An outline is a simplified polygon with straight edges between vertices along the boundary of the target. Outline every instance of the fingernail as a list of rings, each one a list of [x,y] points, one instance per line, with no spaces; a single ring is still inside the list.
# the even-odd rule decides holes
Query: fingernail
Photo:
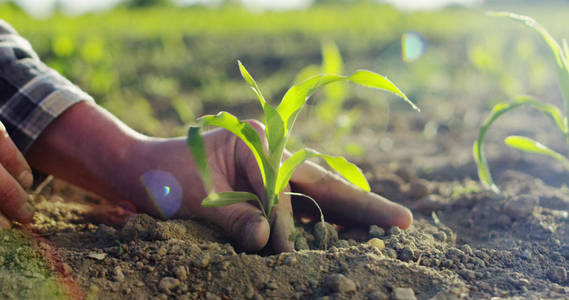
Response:
[[[18,177],[18,182],[26,189],[28,189],[32,187],[33,183],[33,177],[32,173],[28,170],[24,170]]]

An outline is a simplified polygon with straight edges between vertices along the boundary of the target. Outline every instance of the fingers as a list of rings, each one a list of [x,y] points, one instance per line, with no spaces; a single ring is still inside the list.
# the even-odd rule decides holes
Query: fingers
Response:
[[[364,225],[376,224],[386,228],[397,226],[405,229],[411,225],[413,218],[409,209],[396,203],[390,201],[376,194],[366,192],[352,185],[338,176],[311,162],[306,162],[299,167],[294,173],[291,179],[291,183],[297,191],[311,196],[317,199],[324,212],[326,218],[342,224],[347,224],[354,223]]]
[[[248,203],[239,203],[228,206],[212,208],[200,208],[198,212],[202,216],[220,226],[240,245],[247,251],[257,251],[263,248],[268,242],[270,231],[270,227],[267,220],[259,209]],[[216,184],[216,191],[219,192],[232,190],[228,185],[218,181]]]
[[[33,214],[33,208],[26,202],[28,195],[20,185],[3,166],[0,165],[0,212],[9,219],[18,221],[22,223],[28,223],[32,220]]]
[[[31,187],[33,183],[33,178],[31,170],[23,155],[22,155],[8,135],[4,126],[0,121],[0,163],[8,172],[23,188],[27,189]]]

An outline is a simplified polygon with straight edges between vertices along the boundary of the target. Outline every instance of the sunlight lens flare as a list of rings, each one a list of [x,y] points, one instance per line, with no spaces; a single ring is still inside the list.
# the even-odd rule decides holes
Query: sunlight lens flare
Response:
[[[402,59],[407,62],[411,62],[416,60],[420,58],[425,52],[426,48],[426,43],[422,35],[416,32],[408,32],[403,34],[401,39],[402,45]]]
[[[174,176],[169,172],[157,170],[153,170],[143,174],[140,178],[147,191],[149,198],[154,202],[154,206],[159,209],[161,215],[165,218],[170,218],[176,214],[181,206],[182,198],[182,190],[181,186]]]

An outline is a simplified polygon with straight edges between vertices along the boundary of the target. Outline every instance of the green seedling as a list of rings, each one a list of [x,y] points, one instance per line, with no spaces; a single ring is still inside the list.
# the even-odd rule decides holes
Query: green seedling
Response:
[[[207,115],[199,118],[199,126],[190,127],[188,133],[188,146],[201,174],[202,179],[209,194],[202,202],[202,207],[215,207],[224,206],[246,201],[257,201],[266,218],[270,218],[273,208],[279,202],[279,196],[285,188],[295,169],[309,158],[319,157],[325,160],[329,166],[351,183],[365,191],[370,191],[370,187],[361,170],[341,156],[331,156],[306,148],[299,150],[283,161],[283,156],[286,144],[296,119],[309,97],[319,88],[333,82],[344,81],[350,81],[365,86],[389,91],[402,98],[414,108],[419,109],[393,83],[383,76],[367,70],[359,70],[348,76],[344,76],[336,74],[319,74],[293,86],[286,92],[279,105],[275,107],[265,100],[258,85],[245,68],[242,63],[238,62],[241,75],[256,95],[263,110],[264,114],[265,135],[268,147],[264,147],[262,140],[257,132],[249,123],[241,121],[236,117],[227,112],[221,112],[216,115]],[[200,132],[204,126],[215,126],[223,128],[233,133],[246,144],[254,156],[259,167],[266,193],[265,205],[258,196],[252,193],[242,191],[228,192],[215,192],[207,162],[207,157],[203,139]]]
[[[515,101],[499,103],[494,106],[490,114],[481,127],[479,131],[479,135],[473,146],[473,155],[477,165],[479,178],[481,182],[497,192],[500,190],[494,183],[486,160],[482,148],[483,140],[489,128],[493,122],[505,113],[520,107],[528,106],[540,111],[549,117],[561,132],[565,138],[567,144],[569,145],[569,123],[568,119],[569,113],[569,48],[565,39],[563,39],[561,45],[546,31],[546,29],[530,17],[507,12],[491,12],[487,15],[501,17],[506,17],[523,23],[537,32],[540,37],[545,41],[553,53],[556,63],[560,85],[564,102],[564,112],[554,105],[541,102],[529,96],[520,96]],[[547,156],[551,157],[561,162],[564,167],[569,171],[569,159],[565,156],[553,150],[539,142],[527,137],[519,136],[510,136],[505,139],[505,143],[509,146],[523,151]]]
[[[333,133],[326,146],[334,151],[340,148],[351,154],[362,154],[363,151],[360,146],[354,143],[345,143],[345,137],[352,131],[356,120],[360,117],[361,111],[356,107],[347,110],[343,107],[348,95],[348,83],[341,81],[323,87],[323,98],[315,108],[315,115],[320,126],[314,128],[314,132],[310,133],[310,136],[321,136],[321,129],[333,126],[337,128]],[[343,60],[340,52],[336,44],[332,41],[322,42],[321,51],[322,60],[321,65],[310,65],[302,69],[296,77],[296,82],[301,82],[317,74],[325,73],[342,74],[344,66]]]

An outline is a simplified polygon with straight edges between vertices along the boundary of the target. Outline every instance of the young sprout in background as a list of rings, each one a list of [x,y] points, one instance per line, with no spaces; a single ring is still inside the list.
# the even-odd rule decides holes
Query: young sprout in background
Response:
[[[538,23],[530,17],[507,12],[491,12],[487,14],[491,16],[505,17],[522,22],[537,32],[546,43],[552,51],[556,62],[559,80],[564,101],[564,113],[557,107],[553,105],[544,103],[527,96],[521,96],[512,102],[499,103],[494,106],[489,116],[480,129],[478,139],[474,142],[473,151],[474,158],[478,167],[478,173],[480,181],[495,191],[500,191],[494,183],[482,149],[483,140],[490,125],[499,117],[505,113],[516,108],[524,106],[530,106],[542,112],[548,116],[560,130],[565,138],[569,146],[569,123],[568,119],[569,111],[569,48],[565,39],[562,40],[562,46]],[[521,136],[510,136],[505,139],[505,143],[509,146],[527,152],[539,154],[551,157],[560,161],[565,168],[569,171],[569,159],[563,155],[530,138]]]
[[[316,127],[316,132],[312,132],[311,136],[321,136],[321,129],[324,128],[336,127],[327,147],[333,151],[342,149],[352,155],[361,155],[363,152],[363,148],[355,143],[345,143],[344,137],[352,131],[355,121],[359,118],[361,111],[356,107],[347,110],[343,107],[348,95],[348,83],[344,81],[340,81],[323,87],[323,98],[315,108],[316,117],[321,127]],[[321,51],[322,60],[321,65],[310,65],[304,68],[297,74],[295,82],[299,83],[317,74],[342,74],[344,66],[343,60],[340,52],[336,44],[332,41],[322,42]]]
[[[202,202],[202,207],[213,207],[224,206],[251,200],[257,201],[266,218],[270,219],[274,205],[278,203],[279,195],[285,188],[295,169],[306,160],[315,157],[323,158],[328,164],[333,169],[354,185],[366,191],[370,191],[369,184],[359,168],[342,157],[323,154],[311,149],[304,148],[294,153],[286,160],[282,161],[286,143],[290,136],[292,128],[297,117],[309,97],[319,88],[333,82],[344,81],[350,81],[365,86],[384,90],[394,93],[411,105],[414,109],[419,110],[393,83],[383,76],[367,70],[359,70],[349,76],[344,76],[336,74],[321,74],[313,76],[298,84],[292,86],[285,94],[278,106],[274,107],[265,100],[257,84],[239,60],[239,67],[242,76],[257,96],[264,113],[265,136],[268,143],[268,149],[264,149],[262,141],[259,135],[249,123],[241,121],[236,117],[227,112],[221,112],[216,115],[207,115],[199,118],[199,126],[190,127],[188,133],[188,146],[201,174],[204,183],[209,194]],[[265,205],[255,194],[243,191],[229,192],[214,192],[207,160],[207,156],[203,139],[199,131],[205,126],[214,126],[221,127],[233,133],[246,144],[256,159],[262,178],[266,193],[266,201]]]

